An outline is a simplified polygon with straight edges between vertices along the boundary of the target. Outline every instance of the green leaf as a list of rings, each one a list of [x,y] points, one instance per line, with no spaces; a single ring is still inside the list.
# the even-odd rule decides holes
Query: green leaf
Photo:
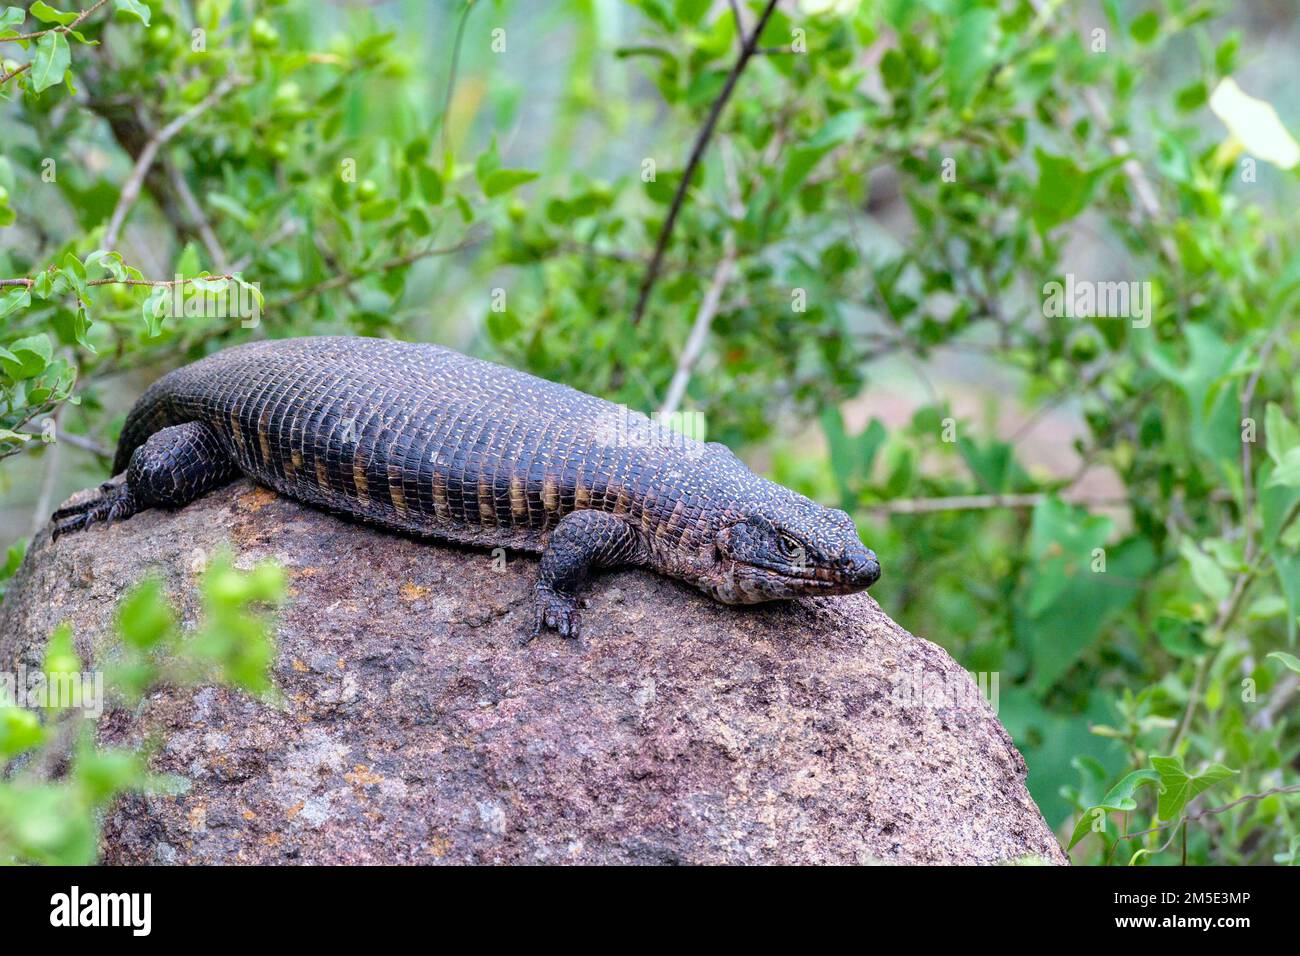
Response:
[[[1180,89],[1177,93],[1175,100],[1176,107],[1183,112],[1188,112],[1197,109],[1206,103],[1208,98],[1208,93],[1204,82],[1198,80]]]
[[[1267,487],[1274,487],[1278,486],[1295,487],[1300,486],[1300,446],[1287,450],[1278,462],[1267,483]]]
[[[86,286],[87,274],[83,264],[73,253],[69,253],[64,256],[63,271],[73,289],[79,297],[84,299],[86,295]]]
[[[1071,849],[1089,833],[1093,831],[1093,823],[1096,819],[1096,814],[1109,811],[1122,812],[1130,812],[1137,807],[1135,796],[1136,791],[1140,786],[1154,785],[1160,780],[1157,771],[1144,769],[1129,773],[1110,790],[1099,804],[1088,809],[1082,814],[1073,831],[1067,850]]]
[[[49,679],[70,675],[78,675],[82,669],[82,663],[75,649],[72,627],[66,620],[58,626],[52,634],[46,646],[43,670]]]
[[[5,561],[0,566],[0,581],[6,580],[14,575],[21,564],[27,548],[26,542],[21,542],[9,547],[6,553]]]
[[[137,0],[115,0],[115,8],[120,13],[133,16],[146,26],[150,25],[151,10],[147,5]]]
[[[1070,840],[1066,847],[1067,853],[1081,840],[1094,831],[1094,823],[1098,818],[1098,814],[1104,815],[1106,811],[1103,807],[1095,806],[1086,809],[1080,816],[1072,832]]]
[[[1035,155],[1039,169],[1039,176],[1031,197],[1034,221],[1041,231],[1045,231],[1072,219],[1086,208],[1103,177],[1124,158],[1114,158],[1091,169],[1084,169],[1067,156],[1056,156],[1036,147]]]
[[[426,201],[432,205],[439,205],[443,200],[445,194],[443,177],[432,166],[420,166],[417,172],[420,191]]]
[[[489,173],[482,181],[483,192],[487,198],[492,198],[505,193],[527,182],[537,179],[539,174],[533,171],[521,170],[496,169]]]
[[[170,289],[164,286],[156,286],[142,304],[142,317],[146,325],[149,337],[157,337],[161,332],[162,323],[168,312],[168,300],[171,294]]]
[[[98,266],[114,278],[120,281],[132,277],[119,253],[101,249],[94,251],[87,256],[84,263],[87,268]]]
[[[794,192],[821,160],[836,147],[852,140],[866,127],[866,113],[861,110],[847,110],[833,115],[810,139],[791,150],[782,174],[781,189],[786,194]]]
[[[0,34],[7,30],[16,30],[24,21],[27,13],[21,8],[14,6],[9,6],[0,11]]]
[[[1180,544],[1180,552],[1190,565],[1192,576],[1199,589],[1217,605],[1227,598],[1231,589],[1231,584],[1226,573],[1216,560],[1199,549],[1190,539],[1184,538]]]
[[[1146,11],[1134,19],[1130,26],[1130,33],[1140,44],[1149,44],[1155,38],[1159,24],[1158,15],[1153,11]]]
[[[502,344],[510,342],[518,333],[522,326],[518,317],[509,312],[493,312],[488,313],[486,323],[489,334],[493,341]]]
[[[1027,610],[1030,616],[1040,615],[1078,578],[1092,575],[1093,551],[1103,546],[1114,529],[1113,523],[1109,518],[1092,515],[1054,497],[1048,497],[1034,508],[1030,542],[1033,572],[1028,593]]]
[[[985,75],[996,58],[998,35],[996,10],[978,7],[965,12],[957,22],[945,61],[945,73],[949,98],[958,108],[967,105],[981,86]]]
[[[475,163],[475,175],[479,183],[483,184],[488,176],[500,166],[499,154],[495,135],[491,141],[489,147],[480,154]]]
[[[45,370],[51,360],[53,353],[50,341],[45,333],[38,334],[17,340],[8,346],[6,355],[0,355],[0,365],[9,377],[17,380],[34,378]]]
[[[31,711],[17,706],[11,701],[0,700],[0,761],[16,756],[39,745],[44,739],[45,733],[37,715]]]
[[[31,6],[29,12],[33,17],[46,23],[54,23],[64,26],[71,24],[79,16],[79,12],[66,12],[55,9],[41,0],[37,0]]]
[[[1273,558],[1274,568],[1278,578],[1279,585],[1287,604],[1288,643],[1294,644],[1297,636],[1297,617],[1300,613],[1300,555],[1274,553]]]
[[[1032,688],[1043,695],[1101,635],[1108,618],[1134,603],[1157,559],[1150,540],[1136,536],[1107,546],[1114,524],[1104,516],[1095,516],[1051,497],[1036,506],[1033,519],[1027,596],[1018,600],[1013,625],[1030,650],[1032,662]],[[1104,547],[1104,572],[1094,550]]]
[[[9,289],[0,295],[0,317],[4,317],[17,309],[30,307],[31,297],[30,289],[25,286],[18,286]]]
[[[79,795],[74,789],[58,783],[21,787],[0,788],[0,817],[5,823],[7,843],[20,857],[46,864],[88,866],[95,861],[97,849],[97,829],[93,815],[85,811]]]
[[[265,308],[265,299],[259,285],[248,282],[241,275],[236,275],[233,280],[243,289],[249,292],[256,302],[259,309]]]
[[[38,39],[31,73],[33,90],[38,93],[61,82],[70,64],[70,52],[65,35],[56,31],[44,35]]]
[[[145,767],[141,756],[136,752],[120,748],[96,749],[87,746],[77,754],[73,768],[73,777],[88,803],[94,806],[102,806],[124,791],[138,787],[145,777]]]
[[[1154,785],[1159,779],[1157,771],[1144,769],[1131,772],[1119,781],[1107,794],[1103,799],[1100,805],[1108,809],[1123,812],[1129,812],[1137,808],[1135,793],[1138,788],[1149,784]]]
[[[1266,407],[1265,422],[1265,436],[1267,453],[1274,463],[1280,465],[1287,452],[1300,447],[1300,430],[1286,416],[1280,405],[1275,402],[1269,402]]]
[[[1151,756],[1150,761],[1152,766],[1159,775],[1162,789],[1159,797],[1157,813],[1159,821],[1173,822],[1179,819],[1186,805],[1197,796],[1215,784],[1234,775],[1238,772],[1216,763],[1209,766],[1201,773],[1195,776],[1190,775],[1184,767],[1181,758],[1174,756]]]
[[[117,616],[118,629],[127,645],[146,650],[155,645],[171,632],[175,625],[175,618],[171,608],[165,599],[161,582],[155,578],[150,578],[129,592],[118,607]]]
[[[1300,673],[1300,659],[1294,655],[1284,652],[1277,651],[1269,653],[1267,657],[1271,659],[1276,659],[1293,672]]]

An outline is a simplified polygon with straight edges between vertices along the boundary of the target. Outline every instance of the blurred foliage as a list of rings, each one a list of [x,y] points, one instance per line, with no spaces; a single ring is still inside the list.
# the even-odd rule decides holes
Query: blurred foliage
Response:
[[[282,602],[286,588],[282,569],[268,562],[244,573],[233,568],[227,556],[216,557],[201,578],[202,616],[194,633],[184,634],[158,580],[148,578],[123,598],[116,613],[117,645],[102,670],[102,686],[109,699],[92,702],[84,691],[80,701],[53,696],[41,710],[23,706],[31,702],[0,699],[0,864],[25,863],[89,865],[98,857],[100,813],[119,796],[130,791],[171,792],[186,782],[150,774],[143,751],[122,746],[96,746],[93,722],[82,712],[111,707],[138,709],[148,691],[159,685],[225,684],[264,697],[272,692],[267,671],[275,653],[271,622],[257,607]],[[38,684],[52,689],[61,677],[89,688],[88,674],[74,647],[72,628],[65,623],[50,637],[40,675],[27,675],[28,685],[17,688],[24,695]]]
[[[0,281],[0,408],[0,455],[43,454],[42,420],[107,449],[119,422],[105,387],[122,371],[165,368],[251,336],[348,332],[425,338],[473,316],[479,351],[640,409],[660,404],[720,263],[733,258],[685,404],[706,414],[711,439],[770,450],[772,477],[852,513],[886,568],[876,596],[909,629],[944,643],[969,670],[1001,675],[1001,715],[1028,760],[1033,794],[1079,862],[1296,862],[1295,632],[1300,605],[1300,401],[1293,372],[1300,257],[1296,222],[1261,202],[1248,143],[1221,134],[1210,94],[1237,71],[1243,38],[1221,26],[1226,1],[1101,2],[1097,28],[1082,26],[1086,5],[1055,0],[806,0],[776,9],[693,178],[642,321],[628,321],[695,136],[726,84],[742,40],[731,5],[697,0],[570,1],[540,12],[523,3],[441,5],[430,67],[412,30],[386,32],[374,10],[337,13],[309,3],[115,1],[68,28],[60,11],[0,12],[0,44],[17,51],[0,74]],[[947,348],[980,353],[1042,411],[1068,404],[1081,410],[1080,470],[1109,469],[1123,489],[1105,508],[1070,493],[1077,476],[1047,477],[1021,462],[1017,443],[956,415],[939,397],[898,428],[878,418],[850,433],[837,409],[870,388],[886,356],[930,357]],[[1143,320],[1057,316],[1043,306],[1049,282],[1066,282],[1079,232],[1095,235],[1151,293]],[[171,314],[167,282],[214,291],[252,283],[263,307],[259,325]],[[508,82],[515,14],[573,47],[562,65]],[[537,163],[520,163],[513,135],[549,83],[560,89]],[[188,116],[143,179],[118,236],[109,232],[134,164],[157,132]],[[1296,172],[1270,167],[1262,151],[1258,172],[1295,208]],[[894,193],[908,223],[887,236],[875,221]],[[1171,94],[1154,86],[1155,67],[1176,60],[1183,79]],[[826,443],[824,456],[795,443],[812,427]],[[746,29],[766,4],[739,3]]]

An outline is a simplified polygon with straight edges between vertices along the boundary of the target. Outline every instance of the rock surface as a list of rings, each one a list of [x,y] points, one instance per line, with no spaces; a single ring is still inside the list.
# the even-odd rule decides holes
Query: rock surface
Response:
[[[292,597],[281,615],[274,678],[284,697],[275,707],[220,688],[154,692],[138,713],[108,712],[100,737],[116,743],[158,740],[153,767],[191,781],[184,794],[128,797],[106,819],[103,853],[107,863],[867,863],[990,863],[1036,856],[1058,864],[1066,860],[1024,786],[1025,764],[973,682],[943,650],[902,630],[867,595],[728,609],[675,582],[639,570],[603,575],[592,585],[580,644],[546,635],[526,647],[518,639],[530,620],[534,561],[516,555],[502,568],[489,555],[402,539],[321,514],[241,481],[175,513],[152,511],[51,544],[47,531],[36,540],[0,611],[0,670],[38,661],[46,637],[61,619],[72,620],[84,658],[110,635],[114,603],[149,569],[159,569],[190,623],[196,614],[194,576],[208,554],[229,545],[241,567],[270,556],[287,566]]]

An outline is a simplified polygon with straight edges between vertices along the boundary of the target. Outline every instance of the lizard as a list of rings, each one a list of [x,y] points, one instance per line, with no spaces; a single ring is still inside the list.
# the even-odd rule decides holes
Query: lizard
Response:
[[[581,633],[580,590],[594,569],[639,565],[686,582],[726,604],[740,604],[861,591],[881,576],[877,555],[863,544],[851,517],[753,473],[725,444],[698,441],[647,416],[581,391],[435,345],[347,335],[256,341],[230,347],[167,373],[146,389],[125,418],[110,479],[88,500],[53,512],[53,538],[153,508],[178,508],[242,476],[303,503],[408,536],[541,555],[529,641],[546,627],[574,639]]]

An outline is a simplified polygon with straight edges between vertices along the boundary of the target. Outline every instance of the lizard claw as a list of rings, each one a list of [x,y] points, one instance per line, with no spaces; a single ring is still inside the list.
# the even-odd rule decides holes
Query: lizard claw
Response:
[[[131,490],[125,483],[117,484],[109,482],[101,486],[99,496],[76,505],[59,509],[53,513],[52,540],[57,540],[62,534],[82,530],[97,522],[104,522],[110,526],[114,520],[129,517],[137,510]]]
[[[577,609],[577,602],[574,597],[539,583],[536,588],[534,623],[530,633],[524,642],[526,644],[539,635],[544,627],[556,630],[562,637],[576,639],[581,635],[581,615]]]

